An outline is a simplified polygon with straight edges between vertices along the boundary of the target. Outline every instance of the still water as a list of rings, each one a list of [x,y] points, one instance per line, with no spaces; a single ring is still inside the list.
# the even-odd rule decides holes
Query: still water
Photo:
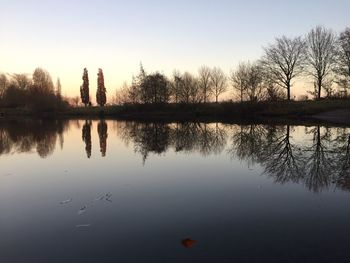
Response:
[[[144,123],[104,120],[28,121],[1,121],[0,127],[0,262],[8,263],[75,262],[282,262],[350,262],[350,129],[341,127],[309,126],[228,125],[219,123]]]

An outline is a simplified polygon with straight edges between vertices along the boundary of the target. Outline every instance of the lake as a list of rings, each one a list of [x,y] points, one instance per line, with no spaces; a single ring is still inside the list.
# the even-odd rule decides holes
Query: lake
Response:
[[[41,121],[37,120],[7,121],[1,120],[0,128],[0,262],[10,263],[25,262],[200,262],[350,262],[350,129],[342,127],[282,125],[236,125],[217,123],[147,123],[105,120],[61,120]]]

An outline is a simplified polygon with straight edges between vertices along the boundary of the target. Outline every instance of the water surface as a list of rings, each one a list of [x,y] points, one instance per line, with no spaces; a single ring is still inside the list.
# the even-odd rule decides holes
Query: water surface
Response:
[[[349,262],[350,223],[350,129],[339,127],[278,125],[227,125],[219,123],[145,123],[103,120],[28,121],[0,121],[0,262],[228,262]]]

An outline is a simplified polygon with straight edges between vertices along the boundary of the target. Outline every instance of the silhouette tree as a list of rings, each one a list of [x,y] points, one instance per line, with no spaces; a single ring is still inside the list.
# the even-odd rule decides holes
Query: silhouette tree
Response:
[[[46,70],[40,68],[36,68],[34,72],[32,78],[32,84],[27,92],[19,88],[15,85],[12,87],[17,88],[18,97],[22,96],[20,106],[26,105],[33,109],[38,111],[52,109],[58,107],[59,105],[54,89],[54,85],[52,79],[50,75]]]
[[[264,94],[263,93],[263,72],[261,67],[256,63],[245,62],[245,63],[241,62],[238,66],[237,70],[231,72],[231,82],[234,89],[237,92],[241,102],[246,99],[252,102],[255,102],[262,99]]]
[[[346,28],[340,35],[338,40],[337,57],[337,64],[335,69],[335,73],[339,76],[339,78],[337,82],[339,86],[343,88],[344,90],[345,95],[346,95],[348,90],[350,87],[350,28]]]
[[[96,97],[96,101],[99,106],[104,106],[106,103],[106,89],[104,83],[104,77],[102,69],[99,69],[98,71],[97,88]]]
[[[81,87],[80,88],[80,93],[82,102],[85,106],[85,107],[90,103],[89,86],[88,70],[85,67],[84,69],[83,75],[82,77],[83,83]]]
[[[6,91],[8,84],[8,80],[5,74],[0,74],[0,100],[4,98],[3,97]]]
[[[178,103],[181,95],[181,91],[183,90],[183,82],[182,77],[180,72],[175,70],[173,73],[173,77],[170,86],[171,90],[170,92],[173,102]]]
[[[41,94],[54,94],[54,87],[51,76],[50,75],[46,70],[40,68],[36,68],[33,74],[33,82],[32,89],[40,93]]]
[[[246,82],[248,73],[247,65],[248,64],[240,62],[238,66],[236,70],[237,71],[231,71],[230,80],[235,93],[237,92],[241,103],[242,102],[243,102],[247,86]]]
[[[142,99],[143,103],[167,103],[169,99],[170,93],[168,82],[165,76],[159,73],[155,73],[146,76],[141,84],[142,95]]]
[[[211,76],[210,74],[211,80],[213,93],[215,97],[215,102],[218,103],[218,98],[221,94],[225,92],[227,87],[227,79],[224,72],[219,68],[215,67],[211,70]]]
[[[91,156],[92,145],[91,140],[91,128],[92,124],[91,121],[87,120],[86,119],[85,123],[82,128],[82,139],[85,144],[85,149],[87,156],[87,158],[90,158]]]
[[[24,91],[28,91],[31,87],[33,84],[31,78],[26,74],[12,74],[11,76],[11,80],[12,84],[13,84],[21,90]]]
[[[108,132],[108,127],[106,122],[104,121],[106,120],[101,119],[98,124],[97,128],[99,137],[100,149],[100,150],[102,157],[105,157],[106,155],[107,142]]]
[[[212,87],[211,74],[211,70],[210,68],[206,66],[201,66],[198,72],[199,76],[198,79],[198,83],[199,91],[200,91],[202,95],[202,99],[204,102],[205,103],[209,101],[210,100],[210,96],[212,93]]]
[[[336,35],[330,30],[320,26],[318,26],[309,32],[306,39],[307,41],[307,58],[310,69],[309,73],[315,80],[316,85],[317,89],[317,98],[320,99],[321,97],[321,90],[324,85],[325,80],[335,68],[336,46]]]
[[[56,88],[56,92],[55,92],[58,99],[61,100],[62,96],[61,89],[61,83],[59,78],[57,78]]]
[[[247,73],[245,83],[246,85],[245,90],[248,98],[250,102],[255,102],[262,99],[263,95],[263,73],[261,67],[257,64],[252,64],[248,63],[247,66]]]
[[[276,38],[275,43],[265,48],[264,49],[265,55],[261,61],[263,66],[270,78],[275,83],[281,87],[287,90],[287,100],[290,100],[290,91],[292,83],[291,82],[296,76],[300,75],[303,69],[304,60],[305,56],[305,42],[299,37],[291,39],[284,36],[280,38]]]

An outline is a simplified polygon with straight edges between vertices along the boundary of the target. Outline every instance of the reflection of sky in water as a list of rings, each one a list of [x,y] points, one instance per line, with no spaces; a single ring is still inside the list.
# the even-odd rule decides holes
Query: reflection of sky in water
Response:
[[[54,151],[45,158],[41,158],[33,148],[29,153],[12,153],[0,155],[0,244],[2,251],[0,258],[3,262],[101,262],[107,261],[134,262],[201,262],[264,261],[268,262],[337,260],[349,259],[348,246],[350,239],[348,203],[350,196],[332,181],[339,170],[337,164],[330,168],[328,187],[321,183],[321,189],[308,188],[307,177],[310,161],[298,179],[277,183],[276,176],[264,173],[266,166],[266,156],[273,158],[272,150],[260,143],[268,139],[284,138],[288,127],[250,126],[230,126],[211,124],[185,130],[178,129],[179,137],[175,136],[176,123],[169,125],[166,130],[168,144],[165,148],[159,141],[165,141],[162,136],[163,126],[156,126],[132,125],[121,122],[108,121],[106,156],[101,157],[98,121],[93,121],[91,129],[91,157],[87,158],[81,132],[86,121],[69,121],[63,132],[64,141],[62,150],[59,144],[59,136],[54,137],[57,142]],[[328,129],[321,127],[319,131],[327,156],[337,163],[344,154],[349,130],[338,128]],[[291,127],[289,128],[293,151],[308,161],[318,130],[314,127]],[[245,145],[233,144],[239,131],[244,131],[245,136],[253,131],[257,132],[253,137],[238,138]],[[211,137],[218,128],[225,133],[225,144],[219,143],[217,137]],[[144,164],[142,154],[145,149],[167,149],[159,154],[149,152]],[[195,245],[189,250],[183,247],[182,241],[187,239],[196,240]],[[110,200],[95,200],[107,193],[111,195]],[[336,149],[342,149],[342,155],[337,155]],[[184,142],[185,133],[190,140]],[[84,213],[77,212],[85,206]],[[314,132],[305,135],[305,130]],[[197,142],[204,138],[206,142]],[[59,204],[70,199],[68,203]]]

